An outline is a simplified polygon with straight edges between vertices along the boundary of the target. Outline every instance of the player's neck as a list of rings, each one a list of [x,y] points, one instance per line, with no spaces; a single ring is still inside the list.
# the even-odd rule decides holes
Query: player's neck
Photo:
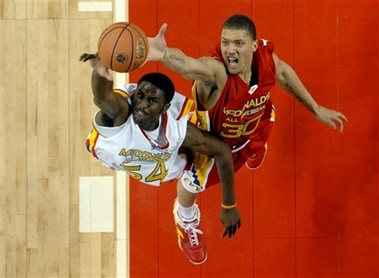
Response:
[[[250,85],[250,83],[252,72],[253,71],[249,70],[245,72],[241,72],[239,75],[239,77],[243,80],[245,84]]]
[[[140,125],[140,128],[147,132],[151,132],[155,130],[157,130],[160,125],[161,119],[161,115],[155,122],[151,122],[144,125]]]

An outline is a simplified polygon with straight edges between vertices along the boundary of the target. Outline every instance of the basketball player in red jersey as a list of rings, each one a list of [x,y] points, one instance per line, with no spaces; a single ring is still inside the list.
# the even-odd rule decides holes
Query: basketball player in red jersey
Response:
[[[256,30],[253,22],[248,16],[236,14],[230,17],[223,24],[221,34],[221,41],[210,51],[211,55],[195,59],[184,54],[180,49],[168,47],[164,37],[167,27],[167,23],[162,25],[156,37],[149,38],[149,48],[148,61],[160,61],[170,69],[181,74],[185,79],[194,80],[192,91],[197,111],[197,121],[200,127],[207,130],[216,135],[231,146],[234,158],[235,172],[239,170],[244,164],[251,169],[256,169],[261,165],[266,155],[268,138],[275,120],[275,110],[270,97],[270,91],[276,82],[293,96],[315,116],[317,120],[328,125],[334,129],[338,128],[342,133],[344,124],[347,119],[342,113],[319,105],[304,86],[294,70],[274,53],[274,47],[272,42],[256,38]],[[206,187],[218,183],[217,172],[213,168],[207,180]],[[179,199],[180,204],[190,207],[196,197],[195,193],[184,203]],[[233,204],[229,204],[228,208],[233,209]],[[206,189],[202,187],[199,191]]]

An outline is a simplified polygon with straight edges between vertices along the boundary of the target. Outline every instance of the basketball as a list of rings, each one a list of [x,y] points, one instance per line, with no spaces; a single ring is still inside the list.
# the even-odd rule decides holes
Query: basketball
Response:
[[[98,40],[98,55],[103,64],[108,68],[116,72],[130,72],[137,69],[143,65],[147,57],[149,47],[147,38],[143,30],[133,23],[127,22],[117,22],[108,26],[101,34]]]

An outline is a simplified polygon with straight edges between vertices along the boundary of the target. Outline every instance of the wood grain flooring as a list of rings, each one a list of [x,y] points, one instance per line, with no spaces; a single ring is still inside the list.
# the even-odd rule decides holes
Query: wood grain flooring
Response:
[[[96,52],[97,38],[102,30],[113,21],[114,16],[113,12],[78,12],[78,1],[1,1],[0,8],[1,98],[0,128],[1,142],[1,209],[0,216],[1,262],[0,277],[116,277],[116,246],[117,228],[113,232],[79,233],[79,177],[84,176],[113,176],[117,174],[104,168],[87,153],[84,143],[90,128],[91,118],[96,109],[93,103],[90,88],[90,67],[77,61],[82,52]]]

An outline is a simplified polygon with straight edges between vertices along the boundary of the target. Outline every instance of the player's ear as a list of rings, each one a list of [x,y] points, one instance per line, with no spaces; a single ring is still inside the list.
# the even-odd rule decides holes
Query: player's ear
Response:
[[[258,47],[258,40],[254,40],[252,44],[252,49],[254,53],[257,49]]]
[[[163,106],[162,111],[162,113],[166,112],[169,108],[171,105],[171,103],[167,103]]]

